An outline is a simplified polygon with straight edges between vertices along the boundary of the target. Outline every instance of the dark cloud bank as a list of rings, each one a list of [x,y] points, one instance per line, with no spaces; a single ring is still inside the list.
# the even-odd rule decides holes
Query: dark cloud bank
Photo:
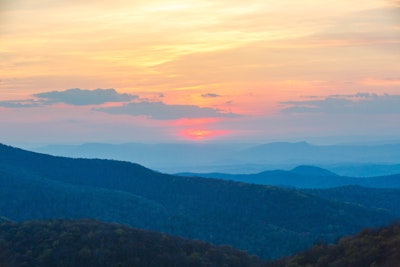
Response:
[[[101,104],[109,102],[127,102],[138,98],[138,95],[124,94],[117,93],[115,89],[102,89],[88,90],[84,90],[77,88],[62,91],[58,91],[46,92],[32,95],[49,103],[64,103],[72,105],[76,105],[80,106],[87,105],[94,105]]]
[[[203,108],[193,105],[168,105],[161,102],[139,102],[137,103],[131,103],[123,105],[118,107],[98,108],[92,109],[95,110],[100,111],[111,114],[125,114],[129,115],[136,116],[144,115],[156,120],[171,120],[183,118],[194,118],[217,117],[232,118],[240,116],[238,114],[230,113],[225,113],[218,109],[208,108]]]
[[[134,116],[146,116],[152,119],[159,120],[171,120],[183,118],[195,118],[216,117],[231,118],[241,116],[233,113],[226,113],[218,109],[200,107],[193,105],[168,105],[162,102],[151,102],[136,95],[119,93],[114,89],[101,89],[89,90],[74,88],[63,91],[55,91],[39,93],[33,95],[38,100],[29,99],[25,100],[5,101],[0,101],[0,107],[11,108],[21,108],[42,107],[51,105],[57,103],[62,103],[77,106],[82,106],[99,105],[110,102],[118,103],[124,103],[120,106],[91,108],[93,110],[111,114],[124,114]],[[219,97],[219,95],[210,93],[201,96],[206,97]]]
[[[214,93],[208,93],[206,94],[205,94],[200,95],[205,98],[215,98],[220,97],[222,96]]]
[[[8,108],[23,108],[38,107],[50,105],[57,103],[63,103],[71,105],[79,106],[92,105],[98,105],[103,104],[109,102],[127,102],[140,98],[136,95],[118,93],[115,89],[100,89],[90,90],[75,88],[62,91],[57,91],[45,92],[32,95],[37,98],[37,100],[31,99],[22,100],[0,101],[0,106]]]

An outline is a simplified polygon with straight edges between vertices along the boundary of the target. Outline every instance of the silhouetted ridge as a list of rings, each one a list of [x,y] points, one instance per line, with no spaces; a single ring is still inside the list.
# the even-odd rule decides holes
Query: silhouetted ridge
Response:
[[[306,176],[322,176],[327,177],[334,176],[338,176],[338,175],[330,171],[319,167],[304,165],[300,165],[291,170],[291,172],[299,175]]]
[[[215,173],[180,173],[176,175],[182,175],[196,177],[202,177],[215,178],[264,185],[268,185],[294,188],[311,189],[331,188],[354,185],[359,185],[364,187],[379,188],[400,188],[400,174],[389,175],[385,176],[358,178],[360,177],[351,177],[341,176],[322,168],[311,166],[299,166],[291,171],[277,170],[264,171],[256,174],[237,174]]]
[[[52,180],[56,180],[69,183],[75,183],[80,185],[84,185],[106,187],[109,189],[122,188],[128,184],[134,182],[133,177],[140,177],[139,182],[147,178],[152,178],[161,179],[166,176],[144,167],[139,164],[121,161],[101,159],[77,159],[55,156],[32,152],[9,146],[0,145],[0,168],[7,170],[11,170],[15,173],[25,172],[29,171],[36,175],[43,176]],[[105,176],[111,179],[98,179]]]

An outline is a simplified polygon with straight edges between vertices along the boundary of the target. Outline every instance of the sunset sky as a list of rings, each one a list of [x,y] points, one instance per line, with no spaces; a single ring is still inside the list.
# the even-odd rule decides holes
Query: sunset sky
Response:
[[[83,1],[73,0],[0,0],[0,142],[12,144],[25,143],[141,142],[221,141],[264,142],[274,140],[305,140],[309,138],[331,138],[332,142],[346,138],[400,138],[400,2],[380,0],[283,0],[279,1],[193,0],[178,1],[142,0]]]

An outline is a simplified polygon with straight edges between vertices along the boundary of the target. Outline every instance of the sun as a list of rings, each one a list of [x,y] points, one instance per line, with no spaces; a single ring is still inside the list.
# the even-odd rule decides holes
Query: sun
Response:
[[[213,136],[213,132],[212,131],[204,130],[188,130],[187,132],[186,130],[186,135],[189,139],[194,140],[203,140],[205,139]]]
[[[225,134],[225,131],[212,130],[200,129],[186,129],[180,132],[180,136],[181,136],[188,140],[199,141],[210,139],[211,139],[222,134]]]

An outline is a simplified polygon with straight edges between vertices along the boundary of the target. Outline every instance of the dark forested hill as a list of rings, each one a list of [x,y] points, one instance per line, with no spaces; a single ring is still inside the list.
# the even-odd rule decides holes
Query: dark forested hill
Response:
[[[276,262],[270,265],[272,267],[301,267],[305,266],[316,267],[364,267],[368,266],[391,267],[395,267],[399,266],[400,260],[400,224],[382,228],[377,230],[367,229],[362,230],[357,236],[341,238],[335,245],[319,244],[312,247],[304,252],[300,253],[288,258]]]
[[[0,223],[0,266],[32,266],[53,267],[72,266],[76,267],[85,266],[107,267],[118,266],[154,267],[171,266],[230,266],[235,267],[260,266],[262,261],[255,257],[251,257],[244,252],[236,250],[227,246],[214,246],[204,242],[188,240],[159,233],[135,229],[122,225],[105,223],[91,220],[80,220],[76,221],[66,220],[32,221],[20,223]]]
[[[12,220],[18,221],[47,218],[94,218],[112,222],[117,222],[147,229],[161,231],[193,239],[198,239],[217,244],[228,244],[265,258],[274,258],[301,250],[318,240],[332,241],[341,236],[359,231],[362,227],[383,225],[395,219],[395,215],[383,210],[330,200],[294,189],[288,189],[214,179],[172,176],[152,171],[137,164],[108,160],[75,159],[49,156],[0,145],[0,213]]]

